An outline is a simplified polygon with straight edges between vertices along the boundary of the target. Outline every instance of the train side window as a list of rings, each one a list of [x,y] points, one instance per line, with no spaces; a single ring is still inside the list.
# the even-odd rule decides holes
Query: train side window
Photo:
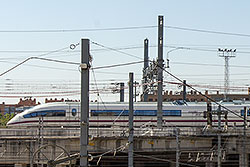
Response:
[[[181,116],[181,110],[163,110],[163,116]]]
[[[43,111],[41,111],[37,112],[37,115],[40,116],[46,116],[47,114],[47,113]]]
[[[44,111],[40,111],[27,114],[26,114],[22,117],[27,118],[42,116],[46,117],[59,116],[64,116],[66,115],[66,111],[64,110],[48,110]]]
[[[37,112],[34,112],[29,114],[31,114],[31,117],[37,117]]]
[[[66,111],[64,110],[55,110],[53,111],[52,112],[52,116],[65,116],[66,115]]]
[[[37,117],[38,115],[38,113],[37,112],[33,112],[33,113],[26,114],[22,117],[26,118]]]
[[[38,113],[38,116],[50,117],[61,116],[65,116],[66,115],[66,111],[64,110],[47,110],[43,111],[39,111]]]
[[[72,116],[76,116],[77,112],[77,109],[73,108],[72,111]]]
[[[43,111],[46,112],[46,117],[49,117],[54,116],[52,111]]]
[[[156,110],[135,110],[134,113],[135,116],[156,116]]]
[[[91,110],[91,116],[116,116],[120,115],[121,116],[128,116],[128,110]]]
[[[59,110],[61,111],[57,112],[57,116],[66,116],[66,111],[64,110]]]
[[[31,114],[26,114],[22,116],[25,118],[31,118]]]
[[[244,110],[241,110],[241,116],[244,116]],[[247,110],[247,116],[250,116],[250,110]]]

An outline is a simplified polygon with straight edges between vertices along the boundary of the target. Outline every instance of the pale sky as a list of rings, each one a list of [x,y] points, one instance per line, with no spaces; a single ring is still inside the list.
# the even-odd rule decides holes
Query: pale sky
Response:
[[[0,9],[1,26],[0,31],[0,74],[29,57],[42,55],[52,51],[67,47],[63,52],[52,53],[42,57],[74,62],[80,62],[80,46],[73,50],[68,49],[71,43],[77,44],[82,37],[111,48],[130,48],[121,51],[143,58],[143,39],[148,38],[151,46],[157,45],[157,28],[109,31],[37,32],[29,32],[33,31],[54,30],[68,30],[118,28],[150,26],[158,26],[158,15],[164,15],[164,25],[185,28],[230,33],[244,34],[247,36],[239,36],[205,33],[168,28],[164,28],[164,59],[166,59],[166,53],[173,47],[185,47],[191,49],[179,49],[170,53],[170,72],[182,79],[186,79],[188,83],[198,85],[197,89],[204,91],[224,85],[224,59],[219,57],[216,52],[218,48],[237,48],[236,58],[230,59],[230,87],[245,89],[249,85],[250,71],[249,59],[250,51],[250,24],[248,20],[250,13],[249,8],[250,2],[246,0],[239,1],[227,0],[212,0],[208,1],[188,0],[159,0],[155,1],[143,0],[129,0],[125,1],[113,0],[100,1],[95,0],[87,1],[83,0],[73,1],[60,0],[56,1],[46,0],[41,1],[27,0],[10,0],[1,2]],[[28,96],[37,97],[38,101],[43,102],[45,97],[51,97],[75,99],[79,99],[80,95],[68,96],[80,90],[80,73],[77,65],[68,65],[36,60],[31,60],[12,71],[0,77],[0,102],[17,103],[20,96]],[[118,95],[112,94],[108,88],[113,86],[109,83],[122,82],[127,83],[129,72],[134,72],[136,81],[141,82],[143,64],[94,71],[102,100],[107,101],[118,101]],[[101,48],[91,43],[91,53],[94,67],[138,61],[139,59],[123,54]],[[151,60],[157,58],[157,48],[151,47],[149,52]],[[180,91],[176,86],[167,84],[166,88]],[[164,81],[176,81],[165,74]],[[96,101],[96,92],[89,98]],[[91,84],[95,84],[93,76],[91,71]],[[95,85],[91,85],[90,90],[95,89]],[[104,94],[102,89],[106,90]]]

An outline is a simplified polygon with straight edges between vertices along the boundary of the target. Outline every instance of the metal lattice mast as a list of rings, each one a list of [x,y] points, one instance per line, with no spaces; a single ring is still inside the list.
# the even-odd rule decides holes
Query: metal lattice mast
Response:
[[[228,100],[228,97],[227,97],[229,93],[229,81],[230,83],[229,76],[229,58],[235,57],[236,51],[236,49],[232,50],[234,49],[220,49],[219,47],[218,52],[219,57],[224,57],[225,61],[224,70],[224,99],[227,100]]]
[[[224,56],[225,60],[225,62],[224,69],[225,67],[224,72],[224,88],[225,100],[227,96],[229,91],[229,64],[228,66],[229,57],[228,56]]]

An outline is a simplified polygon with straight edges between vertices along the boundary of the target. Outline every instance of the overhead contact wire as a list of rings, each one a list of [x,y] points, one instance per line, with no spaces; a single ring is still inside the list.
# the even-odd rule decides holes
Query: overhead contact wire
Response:
[[[185,83],[180,79],[179,78],[168,71],[161,67],[157,64],[158,68],[159,67],[164,71],[174,78],[179,81],[184,85],[199,93],[199,94],[213,102],[219,106],[220,106],[224,109],[228,111],[236,116],[238,116],[240,118],[244,119],[244,118],[231,110],[217,102],[213,99],[206,95],[202,93],[190,85],[186,83]]]
[[[123,54],[127,55],[128,56],[136,58],[142,60],[142,58],[135,55],[124,52],[119,50],[120,49],[116,49],[109,47],[105,46],[96,42],[91,41],[91,43],[96,45],[107,49],[110,50]]]
[[[123,27],[118,27],[108,28],[104,28],[82,29],[57,29],[39,30],[0,30],[0,33],[56,33],[73,32],[82,32],[101,31],[112,31],[127,30],[144,29],[158,28],[156,27],[158,26],[153,26],[148,25],[150,26],[139,26]]]
[[[250,37],[250,35],[248,34],[235,33],[227,32],[218,31],[206,30],[199,29],[189,28],[182,27],[172,26],[163,26],[166,28],[175,29],[187,31],[199,32],[204,33],[216,34],[225,35],[237,36],[244,37]]]

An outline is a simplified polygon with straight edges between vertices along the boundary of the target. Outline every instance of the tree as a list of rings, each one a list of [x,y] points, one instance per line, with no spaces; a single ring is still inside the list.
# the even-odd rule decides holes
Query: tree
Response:
[[[5,113],[7,114],[0,114],[0,127],[6,127],[8,121],[14,117],[14,113],[8,114],[10,113]]]

